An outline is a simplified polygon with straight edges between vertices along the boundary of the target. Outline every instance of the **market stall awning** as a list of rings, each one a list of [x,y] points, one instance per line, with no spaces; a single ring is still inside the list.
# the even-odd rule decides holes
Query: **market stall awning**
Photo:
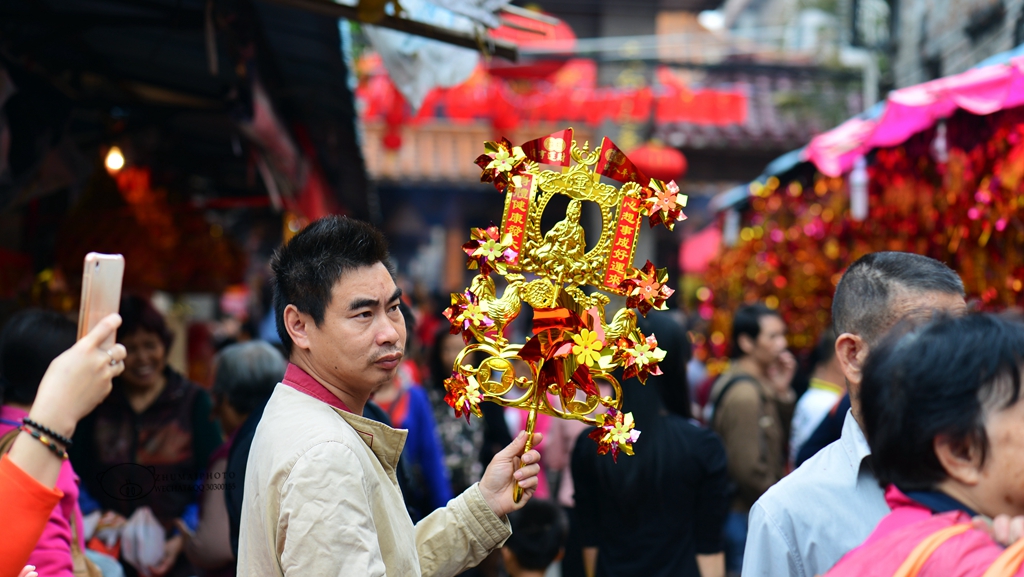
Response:
[[[755,181],[763,184],[769,177],[783,174],[806,162],[812,162],[819,171],[830,176],[838,176],[851,169],[855,160],[875,148],[898,145],[914,134],[953,114],[958,109],[981,115],[990,114],[999,110],[1024,105],[1024,44],[1009,51],[992,56],[966,72],[891,92],[887,98],[829,131],[814,137],[807,146],[790,151],[769,164]],[[711,200],[710,208],[715,211],[725,210],[745,200],[750,194],[748,186],[738,186],[721,193]]]
[[[854,118],[827,132],[812,139],[805,152],[806,159],[812,162],[824,174],[835,177],[849,170],[856,159],[874,148],[894,146],[961,109],[977,115],[985,115],[1024,104],[1024,57],[1015,57],[1007,63],[973,69],[962,73],[891,92],[887,99],[885,109],[880,118],[868,119]]]

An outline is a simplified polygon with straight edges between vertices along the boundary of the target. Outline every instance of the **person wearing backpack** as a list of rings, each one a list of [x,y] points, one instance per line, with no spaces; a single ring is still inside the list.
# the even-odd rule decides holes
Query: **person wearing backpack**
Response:
[[[733,316],[731,367],[720,376],[711,390],[709,425],[724,441],[728,463],[728,472],[734,493],[730,513],[725,525],[726,569],[729,574],[737,574],[742,566],[747,529],[747,517],[754,502],[770,487],[787,473],[787,447],[795,400],[795,395],[790,385],[796,369],[795,357],[787,350],[786,327],[779,313],[760,303],[740,307]]]

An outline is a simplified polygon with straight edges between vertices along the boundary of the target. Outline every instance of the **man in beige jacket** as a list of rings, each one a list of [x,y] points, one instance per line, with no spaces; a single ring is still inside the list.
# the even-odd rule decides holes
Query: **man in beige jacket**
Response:
[[[452,576],[476,564],[512,534],[505,514],[522,507],[536,489],[540,454],[532,450],[524,453],[525,433],[493,458],[481,481],[413,526],[398,486],[395,468],[407,434],[360,416],[373,390],[392,379],[402,358],[405,329],[398,303],[401,294],[389,271],[386,244],[381,234],[369,225],[343,217],[327,217],[309,225],[278,251],[272,262],[275,278],[274,304],[279,332],[291,363],[269,402],[253,439],[246,472],[237,574],[248,576]],[[512,502],[512,488],[517,482],[525,491],[519,504]]]

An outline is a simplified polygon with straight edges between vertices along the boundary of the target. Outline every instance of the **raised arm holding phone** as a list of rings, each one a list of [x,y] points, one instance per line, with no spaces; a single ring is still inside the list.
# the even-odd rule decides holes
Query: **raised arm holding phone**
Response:
[[[25,426],[28,430],[18,435],[9,453],[0,458],[0,499],[8,508],[5,517],[10,521],[0,525],[0,577],[18,576],[38,540],[53,508],[63,495],[53,487],[60,472],[66,447],[48,432]],[[121,321],[117,314],[111,314],[103,319],[72,347],[57,357],[50,365],[41,382],[28,419],[66,438],[71,437],[79,420],[93,410],[110,392],[112,379],[123,371],[126,352],[122,345],[117,344],[107,347]]]

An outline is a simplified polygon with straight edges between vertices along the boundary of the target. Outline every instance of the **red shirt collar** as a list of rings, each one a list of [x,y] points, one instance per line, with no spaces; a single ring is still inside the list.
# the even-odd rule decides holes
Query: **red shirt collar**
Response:
[[[351,413],[352,411],[336,396],[332,393],[322,384],[297,365],[290,363],[282,380],[282,383],[340,410]]]

